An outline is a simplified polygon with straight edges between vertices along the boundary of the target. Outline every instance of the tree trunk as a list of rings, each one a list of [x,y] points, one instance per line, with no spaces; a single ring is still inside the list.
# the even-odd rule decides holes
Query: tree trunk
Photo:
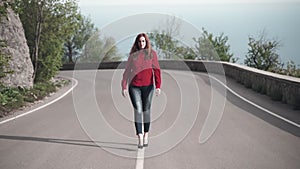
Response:
[[[72,43],[70,40],[68,43],[68,47],[67,45],[68,49],[68,53],[69,63],[74,63],[73,60],[73,52]]]
[[[39,45],[42,29],[42,25],[43,9],[43,2],[41,5],[37,7],[37,20],[35,34],[34,45],[33,54],[32,59],[33,57],[33,63],[34,69],[33,78],[35,81],[36,73],[37,75],[38,63],[38,57],[39,49]]]

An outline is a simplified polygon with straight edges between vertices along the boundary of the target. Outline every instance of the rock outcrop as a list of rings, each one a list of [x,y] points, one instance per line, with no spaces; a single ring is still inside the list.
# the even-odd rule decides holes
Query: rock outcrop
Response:
[[[7,46],[7,47],[1,49],[2,53],[10,55],[11,57],[9,64],[9,68],[14,72],[11,74],[6,74],[8,75],[0,80],[5,86],[14,87],[20,87],[29,88],[33,86],[33,66],[30,57],[29,50],[25,36],[23,27],[19,17],[12,9],[8,8],[7,11],[7,15],[0,18],[0,40],[4,40]]]

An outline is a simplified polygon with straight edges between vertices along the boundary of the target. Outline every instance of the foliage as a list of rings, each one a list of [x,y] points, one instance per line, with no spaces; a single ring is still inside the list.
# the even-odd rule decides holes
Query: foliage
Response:
[[[117,51],[117,47],[115,45],[116,43],[114,39],[110,37],[105,37],[101,39],[101,36],[100,31],[96,31],[89,39],[86,43],[84,47],[81,55],[79,59],[78,57],[78,62],[103,62],[107,61],[120,60],[120,57]]]
[[[206,38],[204,34],[203,35],[202,37],[198,37],[198,39],[194,38],[193,39],[196,43],[194,49],[196,56],[195,54],[195,59],[204,60],[220,60],[216,51],[215,51],[213,46],[210,41]]]
[[[24,27],[26,37],[30,51],[31,59],[33,63],[35,71],[34,77],[36,82],[41,81],[48,81],[54,76],[61,66],[61,59],[63,55],[64,51],[64,43],[76,32],[78,25],[78,21],[80,18],[78,11],[78,6],[75,0],[68,0],[64,1],[56,0],[17,0],[19,11],[19,15]]]
[[[8,15],[7,14],[7,8],[11,7],[13,3],[7,0],[2,0],[2,2],[0,2],[0,17]]]
[[[194,38],[192,39],[196,42],[194,47],[188,47],[181,44],[179,40],[173,38],[175,33],[175,35],[179,33],[180,24],[177,24],[174,20],[166,29],[161,31],[155,29],[153,32],[149,33],[149,37],[153,44],[152,45],[159,55],[163,55],[163,58],[170,59],[172,56],[172,59],[176,58],[185,59],[213,60],[216,60],[236,62],[238,60],[235,58],[233,58],[233,54],[230,51],[230,45],[228,45],[228,37],[223,35],[223,33],[219,36],[215,36],[207,31],[203,27],[203,32],[202,37]],[[174,27],[174,29],[171,28]]]
[[[149,38],[152,43],[153,48],[156,50],[160,58],[165,59],[194,59],[194,51],[190,48],[181,44],[179,40],[172,38],[172,35],[169,34],[165,31],[160,32],[157,30],[152,31],[154,32],[149,33]]]
[[[11,58],[12,57],[8,54],[6,54],[1,50],[6,47],[6,42],[2,40],[0,40],[0,79],[5,77],[7,74],[12,73],[12,70],[10,70],[9,63],[9,62]]]
[[[194,48],[186,47],[180,47],[179,46],[178,51],[180,51],[179,54],[180,52],[179,57],[181,54],[181,58],[185,59],[194,60],[196,58],[196,54],[194,50],[192,49]]]
[[[63,62],[66,63],[74,63],[76,60],[80,55],[83,48],[85,44],[92,35],[92,34],[96,32],[97,30],[94,26],[94,25],[91,21],[91,19],[80,15],[78,23],[78,27],[76,27],[76,29],[75,33],[70,36],[69,39],[67,39],[64,46],[65,46],[65,54],[63,58]]]
[[[189,51],[187,47],[183,46],[178,39],[176,39],[180,32],[181,23],[174,17],[169,19],[168,19],[161,23],[162,28],[156,29],[149,33],[148,33],[150,41],[152,46],[156,51],[159,57],[165,59],[183,59],[188,51]]]
[[[172,39],[172,35],[163,30],[164,31],[159,32],[158,30],[154,30],[153,32],[149,33],[149,37],[152,43],[153,48],[156,50],[159,56],[165,59],[171,59],[177,58],[174,56],[178,56],[183,53],[182,52],[181,50],[184,49],[179,46],[179,41],[173,38]]]
[[[270,71],[278,68],[282,65],[279,60],[279,56],[277,52],[278,49],[280,44],[279,41],[275,40],[270,40],[266,39],[266,37],[265,33],[264,33],[259,36],[258,40],[252,37],[249,37],[248,47],[248,52],[244,61],[244,63],[248,66],[256,68],[267,71]]]
[[[288,61],[287,64],[287,68],[285,74],[289,76],[292,76],[300,78],[300,68],[299,64],[297,69],[297,67],[293,61]]]
[[[2,2],[0,3],[4,3],[2,4],[4,5],[0,4],[0,17],[5,16],[6,16],[7,12],[7,9],[8,5],[6,1],[5,0]]]
[[[44,98],[50,94],[51,93],[55,92],[57,89],[69,84],[70,80],[63,80],[63,79],[58,81],[52,82],[39,82],[35,84],[34,84],[33,88],[29,89],[19,88],[11,88],[2,86],[0,89],[0,118],[6,115],[12,111],[17,109],[27,104],[27,103],[31,103]]]
[[[49,82],[43,83],[38,82],[38,83],[35,84],[33,88],[29,90],[25,90],[23,93],[25,97],[25,100],[29,102],[33,102],[37,100],[40,100],[47,96],[51,93],[55,92],[56,90],[56,88],[54,84]]]
[[[1,88],[0,93],[0,118],[6,112],[8,112],[23,105],[24,103],[24,99],[20,92],[17,88]]]
[[[194,50],[196,55],[196,58],[202,60],[217,60],[229,62],[236,62],[237,60],[238,59],[234,58],[232,53],[230,53],[230,46],[228,43],[228,37],[226,36],[222,33],[218,36],[215,36],[211,33],[207,33],[209,32],[202,28],[203,32],[202,37],[194,38],[192,39],[196,42]]]
[[[1,39],[0,40],[0,79],[5,77],[8,74],[13,72],[11,69],[10,71],[9,62],[11,58],[11,55],[7,53],[3,52],[3,50],[6,46],[7,48],[6,41]],[[1,20],[4,15],[5,17],[7,13],[7,9],[10,5],[11,7],[11,2],[5,0],[0,3],[0,18]],[[0,84],[1,86],[1,81]]]

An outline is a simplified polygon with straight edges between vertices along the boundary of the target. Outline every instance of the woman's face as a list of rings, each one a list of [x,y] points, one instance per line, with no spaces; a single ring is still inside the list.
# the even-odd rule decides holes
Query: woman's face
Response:
[[[138,42],[139,46],[140,49],[144,49],[146,46],[146,41],[145,37],[142,36],[140,37]]]

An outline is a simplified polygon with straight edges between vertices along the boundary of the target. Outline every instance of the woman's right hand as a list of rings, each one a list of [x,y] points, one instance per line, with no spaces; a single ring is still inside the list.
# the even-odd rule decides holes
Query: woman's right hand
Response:
[[[122,96],[126,98],[127,96],[128,98],[128,90],[127,89],[123,89],[122,92]]]

